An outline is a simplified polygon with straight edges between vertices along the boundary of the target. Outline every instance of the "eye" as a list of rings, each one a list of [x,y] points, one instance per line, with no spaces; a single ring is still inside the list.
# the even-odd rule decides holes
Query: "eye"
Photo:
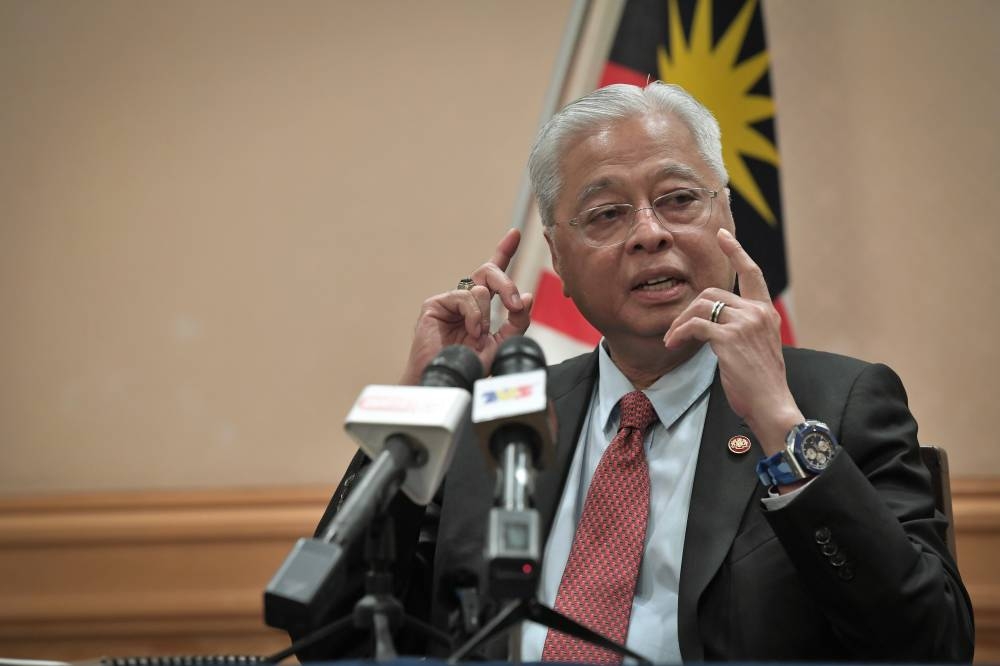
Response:
[[[620,204],[595,207],[586,211],[580,216],[583,225],[588,226],[609,226],[626,219],[628,206]]]
[[[661,196],[654,201],[654,206],[658,211],[679,210],[689,207],[700,200],[699,192],[689,189],[677,190]]]

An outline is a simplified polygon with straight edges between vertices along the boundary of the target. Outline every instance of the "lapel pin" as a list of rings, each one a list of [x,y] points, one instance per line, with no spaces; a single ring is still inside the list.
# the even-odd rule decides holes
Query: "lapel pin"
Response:
[[[734,454],[741,455],[750,451],[751,447],[751,441],[748,436],[740,435],[735,435],[728,440],[728,447],[729,451]]]

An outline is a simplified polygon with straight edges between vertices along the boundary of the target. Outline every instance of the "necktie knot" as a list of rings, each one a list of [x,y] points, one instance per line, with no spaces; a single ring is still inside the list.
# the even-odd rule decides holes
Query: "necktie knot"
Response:
[[[643,432],[658,419],[652,404],[644,393],[640,391],[634,391],[625,395],[620,401],[620,428],[633,428]]]

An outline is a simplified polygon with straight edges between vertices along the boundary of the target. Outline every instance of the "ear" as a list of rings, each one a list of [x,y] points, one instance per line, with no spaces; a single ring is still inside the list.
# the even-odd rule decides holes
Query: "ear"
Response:
[[[546,227],[542,233],[547,243],[550,254],[551,262],[553,270],[560,279],[562,286],[564,296],[569,297],[565,283],[562,279],[561,270],[561,265],[559,255],[552,237],[553,227]]]

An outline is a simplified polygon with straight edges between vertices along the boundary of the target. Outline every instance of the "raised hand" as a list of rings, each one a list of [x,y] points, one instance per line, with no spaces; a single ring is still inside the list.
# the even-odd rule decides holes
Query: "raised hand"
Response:
[[[416,384],[426,364],[444,347],[453,344],[462,344],[476,351],[484,367],[484,372],[488,372],[498,347],[506,338],[524,333],[530,322],[530,312],[534,297],[530,293],[520,294],[518,288],[505,272],[520,243],[520,231],[511,228],[501,239],[489,261],[478,267],[470,276],[475,284],[471,289],[455,289],[432,297],[423,302],[416,326],[409,356],[401,383]],[[491,299],[497,294],[508,313],[508,317],[495,332],[491,332]]]
[[[783,449],[785,436],[792,426],[804,420],[788,388],[781,347],[780,316],[774,308],[761,270],[729,231],[721,229],[717,236],[719,245],[738,275],[741,295],[717,288],[705,289],[674,321],[663,340],[667,348],[675,349],[693,340],[709,343],[718,358],[722,385],[732,409],[747,421],[768,455]],[[715,322],[711,319],[714,308],[716,312]]]

